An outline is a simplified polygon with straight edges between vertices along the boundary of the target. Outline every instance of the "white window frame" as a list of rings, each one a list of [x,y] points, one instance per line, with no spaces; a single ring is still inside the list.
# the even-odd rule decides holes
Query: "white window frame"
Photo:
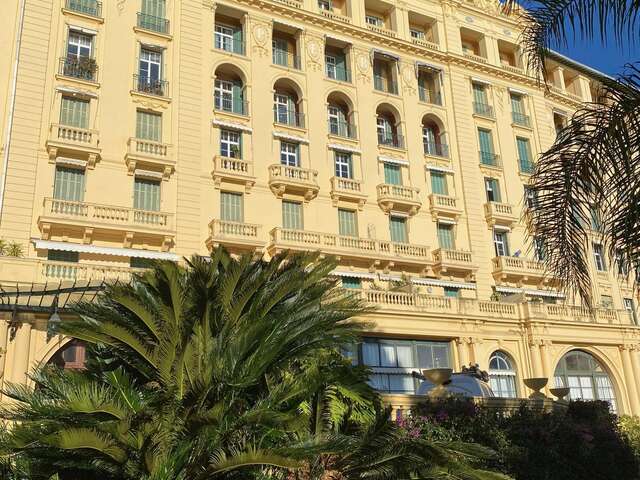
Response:
[[[226,80],[216,79],[214,83],[214,101],[216,97],[218,98],[218,104],[215,108],[226,111],[233,111],[233,104],[234,100],[233,95],[233,82]]]
[[[425,40],[426,36],[425,32],[420,30],[412,29],[410,29],[410,34],[412,39]]]
[[[318,6],[320,10],[328,11],[332,11],[333,9],[332,4],[330,0],[318,0]]]
[[[293,167],[300,167],[299,149],[299,145],[295,143],[282,141],[280,143],[280,163],[283,165]]]
[[[350,153],[337,151],[335,153],[335,170],[336,176],[341,178],[352,179],[353,177],[352,165],[353,161]],[[346,173],[346,176],[338,173],[338,172],[342,172]]]
[[[274,93],[274,104],[276,108],[277,116],[278,123],[286,124],[290,124],[290,115],[295,115],[295,112],[290,112],[289,109],[290,100],[293,98],[288,95],[278,93]]]
[[[366,14],[365,16],[365,20],[366,24],[378,27],[382,27],[384,25],[384,21],[382,18],[375,15],[370,14]]]
[[[606,264],[604,258],[604,252],[601,244],[593,243],[592,246],[594,262],[597,271],[602,271],[602,272],[606,271]]]
[[[233,38],[234,29],[231,27],[223,24],[215,23],[215,48],[225,51],[233,51],[234,37]]]
[[[67,58],[74,58],[78,59],[83,58],[92,58],[93,54],[93,47],[94,35],[86,33],[73,29],[69,29],[68,34],[66,50],[66,54]],[[72,44],[77,50],[77,54],[69,54],[69,48]],[[80,52],[83,50],[88,50],[88,55],[84,55]],[[88,44],[82,43],[82,39],[88,40]]]
[[[141,47],[140,54],[140,58],[138,68],[138,72],[139,78],[143,78],[150,82],[153,81],[160,81],[163,77],[163,51],[155,50],[149,48]],[[158,77],[154,79],[151,73],[153,64],[158,67]],[[147,63],[147,69],[148,75],[143,77],[142,63]]]
[[[504,256],[508,256],[508,232],[494,229],[493,232],[493,239],[495,252],[497,257]]]
[[[220,129],[220,152],[221,156],[229,158],[241,158],[241,133],[237,131],[232,130]],[[236,149],[237,153],[234,153],[233,146],[237,147]]]
[[[337,66],[336,57],[329,55],[325,54],[325,58],[326,72],[327,78],[334,79],[338,78],[337,77]]]

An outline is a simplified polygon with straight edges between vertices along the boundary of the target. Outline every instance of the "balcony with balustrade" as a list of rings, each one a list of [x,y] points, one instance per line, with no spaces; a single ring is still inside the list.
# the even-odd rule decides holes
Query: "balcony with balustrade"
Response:
[[[379,184],[377,187],[377,198],[378,204],[382,210],[386,213],[393,211],[399,211],[404,212],[410,215],[415,215],[422,206],[422,202],[419,197],[419,188],[410,186],[387,184]]]
[[[478,266],[474,264],[472,254],[468,251],[439,248],[433,251],[433,271],[438,275],[446,275],[461,276],[468,280],[473,280],[475,276]]]
[[[492,259],[493,268],[492,273],[496,281],[501,283],[530,284],[540,285],[552,283],[554,278],[546,272],[544,265],[540,262],[521,257],[503,256],[499,256]]]
[[[220,246],[224,246],[232,251],[260,250],[264,247],[265,241],[261,239],[261,225],[230,221],[218,219],[213,219],[209,224],[209,235],[206,241],[207,247],[211,250]]]
[[[46,282],[51,281],[100,281],[113,282],[117,281],[124,282],[129,282],[134,273],[142,273],[145,269],[107,264],[62,262],[58,261],[42,260],[39,265],[39,276],[41,280]]]
[[[517,217],[512,205],[508,203],[496,202],[487,202],[484,206],[486,220],[490,226],[494,226],[496,225],[510,227],[517,221]]]
[[[274,228],[270,233],[270,241],[266,248],[271,255],[285,250],[302,251],[319,251],[323,253],[336,256],[341,261],[347,262],[351,265],[356,265],[368,268],[382,267],[384,269],[402,267],[417,272],[426,271],[432,263],[430,250],[427,246],[373,239],[339,235],[327,233],[279,228]]]
[[[222,182],[226,182],[245,185],[246,191],[250,191],[255,183],[255,177],[253,171],[253,163],[239,158],[232,158],[218,155],[214,157],[214,168],[212,172],[212,177],[216,188],[220,188]]]
[[[131,137],[127,143],[127,152],[125,156],[125,160],[129,174],[134,175],[136,168],[144,167],[159,171],[166,181],[175,169],[175,159],[172,145],[166,143]]]
[[[357,203],[359,209],[362,209],[367,199],[367,195],[365,192],[361,181],[353,179],[334,176],[331,179],[331,190],[330,195],[336,207],[340,201],[353,202]]]
[[[101,151],[100,145],[99,132],[94,130],[59,124],[51,124],[48,137],[46,144],[47,151],[51,160],[54,161],[60,155],[66,155],[74,157],[87,162],[87,166],[92,168],[99,159]]]
[[[276,197],[282,198],[283,194],[288,193],[302,196],[305,201],[309,201],[317,196],[319,189],[317,178],[318,174],[316,170],[279,164],[269,165],[269,186]]]
[[[448,218],[456,220],[462,215],[462,206],[459,200],[453,197],[447,195],[431,194],[429,196],[430,211],[433,219],[436,220],[439,218]]]
[[[129,238],[136,234],[157,240],[162,246],[163,251],[167,251],[172,244],[175,236],[175,221],[173,213],[157,211],[142,210],[126,207],[49,198],[44,198],[43,213],[38,217],[38,225],[43,239],[49,239],[54,233],[66,235],[73,231],[80,233],[86,243],[90,243],[93,237],[103,233],[113,235],[114,231],[123,233],[123,238]]]

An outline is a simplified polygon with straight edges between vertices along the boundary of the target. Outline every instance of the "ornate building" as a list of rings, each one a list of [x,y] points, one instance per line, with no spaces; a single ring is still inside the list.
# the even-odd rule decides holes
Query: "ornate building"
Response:
[[[378,307],[370,336],[350,354],[373,368],[372,383],[398,405],[409,404],[416,385],[412,370],[477,363],[489,372],[494,392],[505,397],[527,396],[524,377],[550,377],[550,385],[570,385],[572,397],[609,399],[618,412],[640,414],[638,332],[633,284],[619,278],[617,265],[608,265],[594,235],[592,268],[598,309],[591,312],[567,300],[538,262],[545,254],[519,221],[524,202],[537,202],[525,189],[537,155],[546,149],[580,103],[593,100],[601,74],[556,54],[549,61],[548,90],[527,74],[518,43],[518,23],[491,0],[109,0],[11,0],[6,2],[0,35],[5,54],[0,59],[0,124],[2,135],[0,174],[0,238],[12,246],[0,261],[0,381],[25,382],[28,370],[48,360],[71,367],[82,365],[83,348],[46,331],[70,298],[96,293],[96,282],[125,278],[151,258],[174,260],[222,245],[233,251],[319,250],[338,257],[341,282]]]

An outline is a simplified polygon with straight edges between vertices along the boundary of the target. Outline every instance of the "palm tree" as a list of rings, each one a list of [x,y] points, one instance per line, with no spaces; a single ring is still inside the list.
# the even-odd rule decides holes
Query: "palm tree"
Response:
[[[537,200],[534,206],[526,209],[525,218],[529,229],[543,244],[546,264],[551,273],[562,281],[569,291],[576,291],[587,304],[591,304],[591,283],[589,271],[591,240],[594,234],[603,245],[611,264],[616,263],[624,276],[632,269],[640,273],[640,74],[636,64],[627,66],[623,74],[616,79],[602,75],[598,80],[601,86],[593,103],[586,104],[574,114],[570,124],[560,132],[553,146],[540,156],[530,184],[532,193]],[[614,44],[622,49],[624,40],[635,42],[638,34],[636,22],[640,11],[640,4],[633,2],[565,0],[536,0],[527,3],[527,11],[519,10],[523,25],[521,39],[531,72],[539,78],[545,78],[545,60],[553,54],[550,48],[565,45],[575,32],[588,41],[598,38],[605,44]],[[507,0],[506,9],[516,8],[516,0]],[[593,232],[592,219],[598,224]]]
[[[266,479],[319,471],[322,479],[359,478],[374,472],[377,478],[411,478],[403,473],[440,469],[475,473],[463,451],[474,446],[432,445],[426,440],[422,450],[396,447],[391,441],[400,433],[380,408],[378,395],[366,384],[367,370],[354,367],[339,353],[338,346],[356,342],[365,324],[355,319],[368,311],[359,300],[337,288],[337,281],[328,275],[336,264],[315,254],[279,255],[266,262],[247,255],[235,259],[220,248],[208,259],[193,257],[185,267],[169,262],[156,263],[151,270],[134,278],[131,284],[111,284],[95,303],[79,303],[74,309],[79,319],[61,324],[62,333],[87,343],[90,357],[84,370],[66,371],[51,366],[40,368],[31,375],[37,388],[10,384],[4,392],[16,402],[0,410],[0,417],[16,423],[0,436],[0,454],[16,479],[48,479],[57,474],[60,479],[143,480]],[[344,476],[334,476],[314,467],[323,458],[330,471]],[[379,463],[368,461],[378,452]]]

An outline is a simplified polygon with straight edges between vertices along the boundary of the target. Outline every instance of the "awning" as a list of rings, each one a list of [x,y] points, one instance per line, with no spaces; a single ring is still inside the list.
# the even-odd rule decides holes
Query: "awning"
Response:
[[[372,57],[376,55],[382,56],[395,61],[399,61],[399,57],[398,56],[388,52],[382,50],[376,49],[372,49],[371,51],[371,55]]]
[[[178,261],[182,258],[175,253],[125,248],[116,248],[106,247],[84,244],[36,239],[31,239],[36,249],[41,249],[67,251],[82,253],[91,253],[105,255],[142,258],[162,260]]]
[[[79,32],[90,35],[94,35],[94,36],[98,34],[98,31],[93,29],[89,29],[87,28],[74,25],[69,25],[69,30]]]
[[[442,218],[438,218],[437,220],[437,224],[438,223],[446,225],[456,225],[457,223],[455,220]]]
[[[402,165],[409,166],[409,162],[407,160],[398,158],[381,155],[379,155],[377,160],[387,163]]]
[[[372,273],[366,272],[344,271],[334,271],[330,273],[333,276],[352,278],[356,278],[369,279],[373,280],[377,279],[377,275]]]
[[[449,281],[443,280],[416,277],[411,279],[411,282],[415,284],[422,285],[436,286],[445,287],[475,290],[477,287],[475,283]]]
[[[218,126],[249,132],[252,132],[252,128],[243,124],[218,120],[214,119],[212,122],[213,125]]]
[[[440,72],[444,69],[443,68],[439,66],[424,62],[416,61],[415,66],[416,64],[416,69],[425,69]]]
[[[509,92],[515,93],[521,95],[529,95],[528,92],[510,87],[508,88]]]
[[[333,143],[328,145],[328,148],[331,149],[341,151],[349,152],[357,154],[361,154],[361,150],[351,146],[340,144],[333,144]]]
[[[97,93],[86,90],[65,86],[60,85],[56,86],[56,90],[67,94],[76,95],[93,98],[99,98]]]
[[[273,137],[287,140],[299,143],[308,144],[309,142],[307,138],[297,136],[286,133],[287,132],[274,131],[273,133]]]
[[[476,77],[471,77],[471,81],[476,83],[480,83],[486,85],[491,85],[491,82],[487,80]]]
[[[454,173],[453,169],[444,167],[437,165],[431,164],[427,164],[426,167],[429,170],[445,173],[453,174]]]
[[[57,164],[59,164],[74,167],[85,168],[88,161],[84,160],[66,157],[56,157],[55,162]]]
[[[517,294],[520,293],[531,296],[536,296],[558,298],[565,298],[565,295],[563,293],[553,290],[546,290],[530,289],[510,287],[500,286],[496,286],[495,289],[497,292],[506,293],[513,293]]]

